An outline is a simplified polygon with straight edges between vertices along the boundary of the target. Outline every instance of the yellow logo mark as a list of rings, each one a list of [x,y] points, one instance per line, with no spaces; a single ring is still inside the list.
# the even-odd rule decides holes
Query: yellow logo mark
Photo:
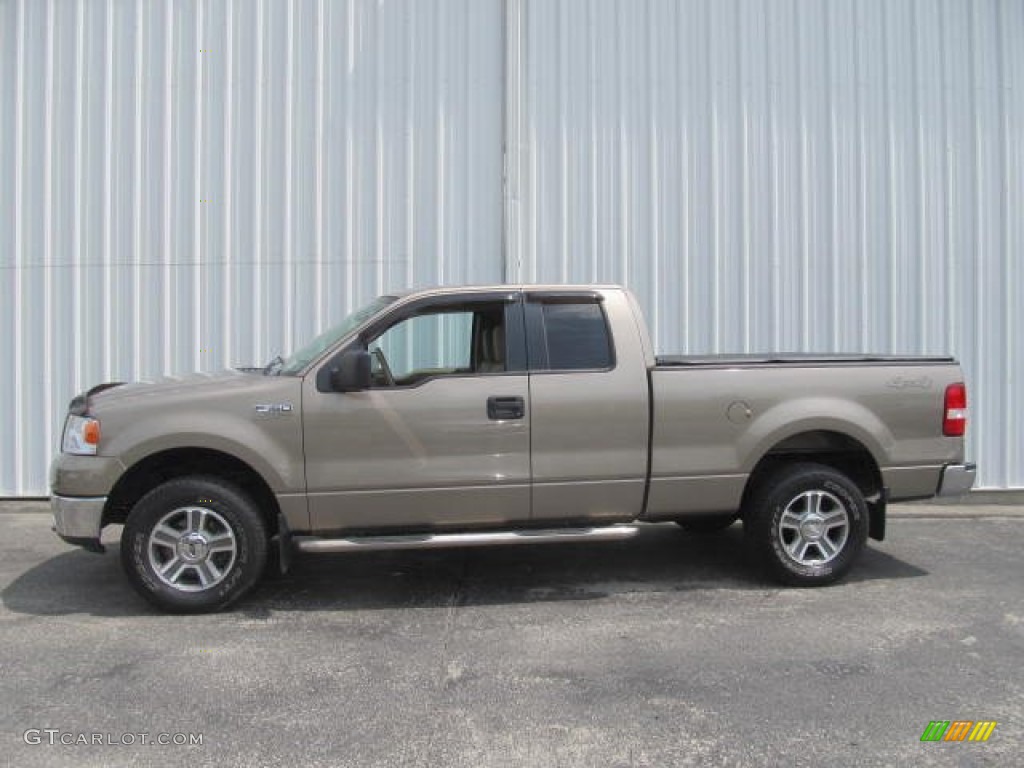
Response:
[[[997,721],[979,721],[975,726],[968,739],[970,741],[987,741],[997,725]]]

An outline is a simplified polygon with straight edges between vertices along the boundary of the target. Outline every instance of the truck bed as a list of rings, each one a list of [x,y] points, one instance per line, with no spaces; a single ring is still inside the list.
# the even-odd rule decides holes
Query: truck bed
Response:
[[[829,450],[864,451],[880,469],[881,482],[894,500],[934,496],[943,466],[961,460],[962,441],[941,435],[945,389],[963,377],[952,357],[866,355],[772,354],[658,357],[650,373],[652,401],[651,463],[647,515],[651,520],[680,513],[737,510],[755,463],[769,452],[792,452],[813,461]]]

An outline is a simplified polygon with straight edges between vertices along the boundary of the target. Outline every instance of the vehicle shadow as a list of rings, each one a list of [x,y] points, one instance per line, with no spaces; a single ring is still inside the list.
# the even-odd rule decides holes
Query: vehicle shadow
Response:
[[[496,605],[549,601],[598,600],[619,594],[729,590],[776,592],[780,589],[747,559],[739,524],[715,535],[693,535],[670,524],[644,526],[635,538],[619,542],[541,544],[505,547],[298,556],[286,576],[269,576],[233,610],[252,618],[264,618],[279,611],[335,611],[464,605]],[[106,557],[76,550],[48,559],[20,575],[0,593],[4,607],[15,613],[37,615],[86,614],[115,617],[158,614],[130,588],[120,566],[116,541],[110,541]],[[910,578],[928,575],[925,570],[869,546],[845,583]]]

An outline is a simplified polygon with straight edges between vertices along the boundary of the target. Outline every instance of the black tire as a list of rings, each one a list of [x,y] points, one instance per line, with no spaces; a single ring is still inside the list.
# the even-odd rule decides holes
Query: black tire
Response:
[[[744,512],[745,529],[752,549],[773,576],[784,584],[796,586],[820,586],[836,581],[848,571],[864,548],[868,533],[868,510],[862,492],[847,476],[831,467],[812,463],[799,463],[780,467],[753,489]]]
[[[696,534],[710,534],[722,531],[730,527],[739,517],[738,513],[731,515],[699,515],[676,519],[675,523],[688,532]]]
[[[176,613],[199,613],[223,609],[249,591],[263,573],[267,558],[268,540],[265,521],[258,508],[248,496],[235,486],[218,478],[205,476],[185,476],[165,482],[142,497],[128,516],[121,538],[121,560],[131,583],[140,594],[159,608]]]

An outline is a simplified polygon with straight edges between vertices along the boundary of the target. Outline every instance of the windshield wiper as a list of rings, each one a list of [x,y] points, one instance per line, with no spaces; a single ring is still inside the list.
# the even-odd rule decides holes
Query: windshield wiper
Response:
[[[276,355],[274,359],[263,368],[263,375],[277,375],[283,366],[285,361],[281,355]]]

